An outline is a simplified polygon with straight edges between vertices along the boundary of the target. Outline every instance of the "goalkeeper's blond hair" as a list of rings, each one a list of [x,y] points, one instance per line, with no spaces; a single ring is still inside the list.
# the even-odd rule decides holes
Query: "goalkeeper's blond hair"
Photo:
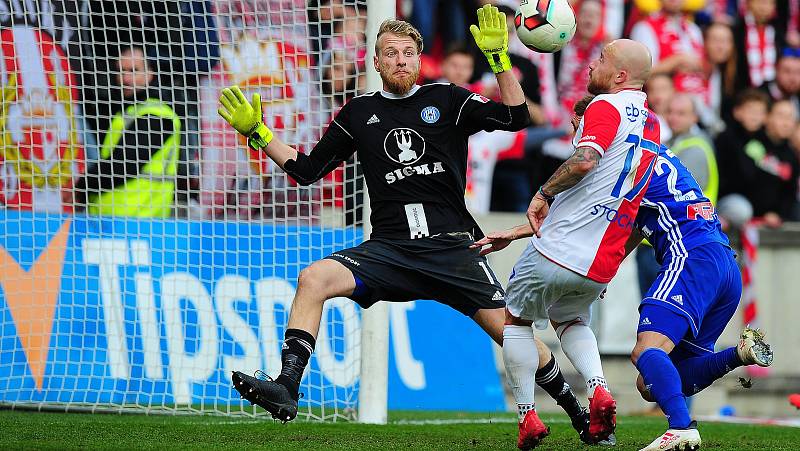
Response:
[[[422,53],[423,47],[423,42],[421,34],[413,25],[405,21],[393,19],[387,19],[381,23],[376,37],[375,50],[376,55],[380,54],[380,50],[379,45],[381,36],[386,33],[391,33],[397,35],[410,37],[415,42],[418,53]]]

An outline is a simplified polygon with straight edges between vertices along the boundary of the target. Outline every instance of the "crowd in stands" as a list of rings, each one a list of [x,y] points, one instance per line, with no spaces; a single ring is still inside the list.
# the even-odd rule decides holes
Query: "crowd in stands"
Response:
[[[220,88],[235,83],[263,93],[266,121],[287,141],[308,151],[340,106],[366,88],[366,4],[364,0],[149,1],[88,1],[81,12],[53,10],[53,39],[60,43],[71,67],[79,93],[69,100],[80,106],[85,164],[75,165],[73,180],[59,184],[65,212],[139,177],[171,179],[176,203],[154,215],[291,221],[293,215],[318,216],[308,199],[322,199],[339,208],[356,210],[360,200],[351,194],[360,189],[351,182],[358,169],[336,171],[320,187],[301,188],[257,155],[253,155],[216,120],[216,100]],[[605,42],[628,36],[646,44],[654,57],[654,70],[646,86],[650,108],[659,115],[663,141],[680,154],[702,186],[720,198],[733,193],[744,196],[767,225],[776,226],[787,220],[800,220],[799,188],[800,172],[800,2],[789,0],[569,0],[577,15],[577,35],[561,52],[552,55],[530,52],[513,33],[514,0],[397,0],[397,15],[418,27],[425,43],[420,83],[446,80],[494,99],[499,98],[495,78],[467,31],[475,9],[485,2],[496,3],[509,18],[511,61],[528,100],[533,126],[516,134],[477,134],[470,143],[467,201],[473,212],[523,211],[534,191],[571,152],[571,106],[585,94],[589,63],[598,56]],[[151,101],[167,107],[156,118],[136,119],[134,128],[115,131],[114,117]],[[151,73],[126,92],[125,71]],[[7,179],[2,180],[2,202],[10,206]],[[26,23],[47,32],[46,19]],[[177,151],[174,163],[168,146]],[[28,187],[34,193],[45,185]],[[17,190],[25,181],[15,180]]]
[[[490,210],[522,210],[525,204],[515,199],[528,197],[571,152],[569,122],[572,105],[585,94],[588,62],[597,57],[605,42],[626,36],[648,45],[654,60],[653,73],[646,86],[649,106],[660,118],[663,142],[680,154],[702,186],[716,198],[738,193],[752,204],[754,214],[771,227],[788,220],[800,220],[798,190],[800,149],[798,145],[800,102],[800,15],[798,3],[784,0],[667,0],[655,1],[572,0],[578,25],[575,38],[560,52],[552,56],[536,54],[512,41],[510,48],[520,59],[534,63],[535,71],[526,65],[514,64],[528,86],[537,86],[537,94],[528,96],[536,126],[526,131],[521,151],[499,149],[491,189]],[[458,49],[449,46],[443,36],[425,51],[430,68],[442,67],[442,76],[492,98],[491,88],[485,87],[487,70],[472,45],[474,69],[466,84],[462,73],[459,79],[450,78],[446,70]],[[440,15],[457,8],[471,9],[484,1],[441,4]],[[515,2],[500,0],[495,2],[511,17]],[[474,154],[471,165],[485,165],[485,156]],[[435,80],[439,75],[432,69],[426,76]],[[544,130],[563,135],[555,138]],[[523,177],[525,182],[508,182]]]

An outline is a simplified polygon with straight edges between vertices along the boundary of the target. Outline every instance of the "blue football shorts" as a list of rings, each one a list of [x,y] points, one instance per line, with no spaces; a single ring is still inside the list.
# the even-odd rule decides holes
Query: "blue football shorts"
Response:
[[[707,243],[666,259],[655,281],[640,304],[640,317],[637,332],[651,331],[658,332],[670,338],[679,352],[691,356],[714,352],[715,343],[736,311],[741,296],[742,286],[741,275],[735,259],[735,254],[729,247],[719,243]]]

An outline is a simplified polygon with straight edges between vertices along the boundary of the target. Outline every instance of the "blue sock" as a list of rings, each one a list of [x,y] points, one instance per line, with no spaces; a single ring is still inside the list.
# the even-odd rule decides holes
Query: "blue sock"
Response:
[[[734,369],[743,365],[736,351],[736,347],[731,347],[720,352],[689,358],[681,361],[675,364],[682,381],[682,390],[685,395],[690,396],[708,387],[715,381]]]
[[[681,390],[681,380],[678,372],[666,352],[657,348],[650,348],[641,354],[637,362],[637,367],[649,389],[650,393],[664,412],[667,417],[670,429],[684,429],[688,427],[691,421],[685,397]]]

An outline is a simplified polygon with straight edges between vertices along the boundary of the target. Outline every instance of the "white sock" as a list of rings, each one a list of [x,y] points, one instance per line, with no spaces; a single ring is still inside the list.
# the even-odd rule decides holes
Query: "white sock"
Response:
[[[581,321],[564,323],[555,330],[561,342],[562,350],[586,382],[588,397],[592,397],[596,386],[602,386],[607,389],[607,385],[602,368],[596,337],[590,327]]]
[[[535,374],[538,367],[539,358],[532,327],[528,326],[505,325],[503,333],[503,353],[508,382],[511,388],[518,407],[519,421],[521,422],[528,411],[535,410],[534,394],[535,384]]]

